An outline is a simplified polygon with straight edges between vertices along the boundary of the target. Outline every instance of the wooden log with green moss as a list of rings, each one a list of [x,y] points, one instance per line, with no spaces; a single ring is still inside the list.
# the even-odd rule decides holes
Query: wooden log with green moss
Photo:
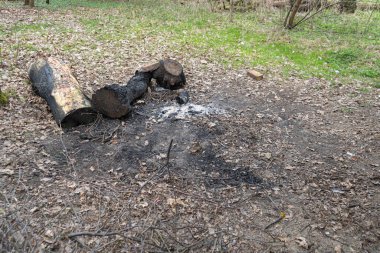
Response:
[[[97,113],[92,109],[90,100],[83,94],[75,77],[71,73],[70,68],[59,60],[51,57],[46,59],[40,58],[31,65],[28,72],[33,90],[41,97],[45,99],[49,106],[56,122],[63,128],[73,127],[78,125],[91,123],[96,119]]]

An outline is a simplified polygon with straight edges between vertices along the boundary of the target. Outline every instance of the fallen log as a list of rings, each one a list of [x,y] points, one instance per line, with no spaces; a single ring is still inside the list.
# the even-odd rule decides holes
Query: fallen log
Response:
[[[131,103],[136,99],[142,96],[146,91],[151,80],[152,76],[152,72],[144,72],[136,71],[135,75],[129,80],[126,86],[121,86],[117,84],[108,85],[96,91],[92,96],[92,105],[95,110],[103,114],[108,117],[113,118],[119,118],[124,116],[128,114],[131,110]]]
[[[182,88],[186,83],[186,79],[184,74],[182,65],[178,61],[170,59],[160,60],[159,63],[157,63],[144,67],[139,70],[141,72],[151,73],[153,78],[156,79],[158,85],[164,88],[174,90]]]
[[[72,75],[68,66],[62,63],[57,59],[50,57],[46,59],[40,58],[30,66],[28,73],[34,91],[41,97],[45,99],[49,106],[56,122],[63,128],[73,127],[78,125],[92,123],[98,115],[92,110],[90,100],[84,96],[79,87],[79,84],[75,77]]]

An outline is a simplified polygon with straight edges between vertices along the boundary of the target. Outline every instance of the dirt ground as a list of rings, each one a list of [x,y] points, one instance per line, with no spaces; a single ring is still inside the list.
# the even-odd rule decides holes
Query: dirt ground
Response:
[[[202,115],[194,114],[181,119],[161,117],[160,108],[175,104],[172,93],[165,91],[151,91],[135,105],[134,112],[125,119],[112,120],[101,117],[93,124],[62,131],[57,127],[45,102],[33,93],[27,81],[27,67],[37,55],[21,51],[16,62],[12,63],[10,54],[3,53],[6,62],[1,65],[2,88],[16,90],[18,95],[12,97],[9,105],[0,108],[0,252],[336,252],[380,252],[380,131],[380,97],[377,89],[364,92],[356,84],[331,86],[328,81],[316,79],[283,78],[268,73],[263,81],[256,81],[246,76],[246,70],[226,70],[206,59],[195,59],[187,54],[177,58],[184,66],[192,104],[217,107],[225,113]],[[150,61],[152,56],[142,52],[126,62],[115,58],[116,64],[101,64],[103,74],[93,75],[94,67],[84,51],[80,58],[57,51],[56,55],[68,61],[79,81],[90,91],[109,83],[128,80],[136,66]],[[2,10],[3,19],[11,24],[26,16],[45,14],[24,12],[10,13]],[[156,53],[153,58],[176,55]],[[14,38],[10,37],[1,43],[11,43]],[[55,20],[65,19],[55,12]],[[111,61],[113,56],[109,54],[103,61]]]

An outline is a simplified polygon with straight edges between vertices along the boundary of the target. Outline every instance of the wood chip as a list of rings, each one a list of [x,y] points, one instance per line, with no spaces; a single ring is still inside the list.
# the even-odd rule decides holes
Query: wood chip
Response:
[[[262,80],[263,78],[263,74],[255,70],[249,70],[248,72],[247,70],[247,75],[251,77],[256,80]]]

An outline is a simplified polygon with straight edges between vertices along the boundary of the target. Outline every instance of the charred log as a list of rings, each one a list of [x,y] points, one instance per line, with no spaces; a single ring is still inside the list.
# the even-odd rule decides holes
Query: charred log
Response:
[[[148,85],[151,80],[152,76],[152,72],[146,72],[136,71],[135,75],[129,80],[126,86],[121,86],[117,84],[108,85],[98,90],[93,94],[92,99],[92,105],[94,109],[108,117],[113,118],[119,118],[124,116],[128,114],[131,110],[131,105],[134,100],[142,96],[146,92]]]
[[[186,83],[186,79],[184,74],[182,65],[177,61],[170,59],[162,60],[158,63],[141,68],[140,71],[141,72],[151,73],[153,78],[156,79],[158,85],[164,88],[174,90],[182,88]]]
[[[39,59],[31,65],[28,71],[33,90],[41,97],[45,99],[49,106],[56,122],[63,128],[73,127],[78,125],[92,123],[96,118],[96,113],[92,110],[90,101],[84,96],[79,87],[79,84],[75,77],[71,74],[69,67],[53,57],[47,59]]]

